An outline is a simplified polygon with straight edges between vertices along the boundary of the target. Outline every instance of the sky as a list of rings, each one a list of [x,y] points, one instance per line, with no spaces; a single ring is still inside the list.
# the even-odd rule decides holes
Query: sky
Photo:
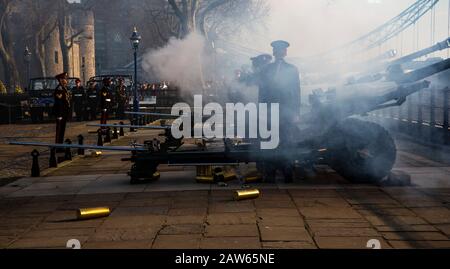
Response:
[[[268,25],[268,34],[271,40],[284,39],[291,42],[290,55],[299,57],[313,55],[333,48],[353,40],[367,33],[391,19],[413,4],[417,0],[270,0],[271,16]],[[440,0],[436,7],[436,42],[444,40],[448,35],[448,12],[449,0]],[[420,47],[424,47],[430,44],[431,39],[430,34],[431,14],[426,14],[419,23],[420,33]],[[399,49],[399,40],[393,40],[386,47]],[[404,33],[404,40],[413,40],[412,30]],[[407,43],[413,42],[404,42],[403,47],[405,53],[413,48],[409,48]],[[264,48],[261,44],[251,44],[261,49],[270,49],[267,44]]]
[[[264,36],[260,33],[247,39],[246,46],[261,51],[270,51],[270,41],[281,39],[289,41],[292,45],[289,52],[291,57],[303,57],[317,54],[331,49],[356,39],[362,35],[367,33],[399,14],[417,0],[267,0],[270,6],[270,16]],[[412,52],[418,49],[427,47],[431,45],[431,33],[430,29],[431,19],[430,13],[423,17],[417,26],[419,30],[419,44],[417,48],[413,45],[414,36],[412,28],[404,32],[403,36],[392,40],[381,49],[385,51],[395,49],[404,54]],[[436,26],[435,41],[440,42],[449,36],[448,29],[449,11],[450,0],[440,0],[436,7]],[[80,0],[68,0],[73,3]]]

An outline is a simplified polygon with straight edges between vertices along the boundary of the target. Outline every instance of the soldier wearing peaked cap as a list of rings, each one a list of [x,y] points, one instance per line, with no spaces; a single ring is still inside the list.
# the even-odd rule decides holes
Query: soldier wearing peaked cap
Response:
[[[125,112],[128,101],[128,98],[123,78],[119,78],[118,80],[118,84],[116,87],[115,97],[117,104],[116,117],[120,119],[124,119],[125,117]]]
[[[111,84],[111,80],[110,78],[107,78],[103,79],[103,86],[99,93],[99,97],[101,114],[101,124],[107,124],[108,116],[113,104],[112,105]],[[106,128],[101,128],[104,129]]]
[[[58,80],[58,85],[54,92],[54,99],[53,114],[56,119],[56,130],[55,143],[59,144],[63,144],[64,142],[65,131],[68,118],[71,110],[70,106],[71,102],[70,94],[67,88],[68,83],[67,78],[68,80],[68,75],[65,71],[64,73],[60,74],[54,77]]]
[[[84,113],[84,111],[86,103],[86,92],[84,88],[81,84],[81,80],[80,79],[76,79],[75,81],[76,85],[72,89],[72,97],[73,103],[72,101],[73,106],[76,116],[77,121],[82,121]]]
[[[238,75],[238,79],[239,81],[248,85],[254,85],[259,86],[260,78],[259,79],[260,73],[272,60],[272,56],[268,54],[263,54],[258,56],[251,58],[252,64],[252,72],[244,73],[239,72]]]
[[[296,129],[295,124],[299,121],[301,97],[300,84],[300,78],[298,69],[293,65],[287,63],[284,59],[287,55],[287,49],[290,45],[288,42],[280,40],[272,42],[273,54],[275,58],[274,62],[266,66],[261,72],[261,84],[259,98],[259,102],[270,104],[278,103],[280,111],[279,119],[280,143],[279,148],[287,148],[290,144],[295,142]],[[281,169],[284,174],[286,182],[290,182],[292,179],[293,164],[280,164],[276,165],[277,169]]]
[[[98,99],[98,92],[96,86],[95,81],[89,81],[88,84],[88,88],[86,92],[86,108],[85,119],[91,121],[93,121],[97,119]]]

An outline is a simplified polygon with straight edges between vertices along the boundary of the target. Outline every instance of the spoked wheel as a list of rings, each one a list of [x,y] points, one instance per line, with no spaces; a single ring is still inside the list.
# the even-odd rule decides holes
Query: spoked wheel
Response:
[[[393,138],[384,128],[377,124],[356,119],[348,119],[333,128],[328,134],[326,142],[331,153],[329,164],[332,168],[342,176],[352,182],[357,183],[378,183],[389,174],[393,167],[396,159],[396,147]]]

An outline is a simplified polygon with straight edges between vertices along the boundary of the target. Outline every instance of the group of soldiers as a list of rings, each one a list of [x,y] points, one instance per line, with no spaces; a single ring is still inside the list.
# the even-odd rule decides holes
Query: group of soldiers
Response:
[[[68,74],[65,72],[54,77],[58,80],[58,85],[54,92],[54,100],[53,113],[56,119],[56,137],[55,142],[59,144],[63,143],[67,121],[71,119],[73,111],[77,121],[88,120],[96,120],[99,110],[101,114],[100,123],[105,125],[109,117],[115,110],[116,118],[121,119],[125,119],[125,112],[129,102],[129,99],[123,79],[119,78],[118,83],[113,90],[111,78],[104,78],[102,89],[98,89],[95,82],[91,81],[88,82],[88,88],[85,90],[81,83],[81,80],[77,79],[75,87],[69,90],[68,85]]]

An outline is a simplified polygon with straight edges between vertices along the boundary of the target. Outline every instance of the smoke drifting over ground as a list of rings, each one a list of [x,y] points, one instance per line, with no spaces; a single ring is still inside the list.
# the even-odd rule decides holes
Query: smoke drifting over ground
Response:
[[[161,80],[169,81],[182,88],[182,90],[191,92],[193,94],[200,93],[203,86],[203,69],[207,66],[210,59],[205,52],[205,39],[199,34],[195,33],[191,33],[186,38],[181,40],[172,38],[164,48],[151,51],[144,55],[142,66],[149,76],[155,77]]]

